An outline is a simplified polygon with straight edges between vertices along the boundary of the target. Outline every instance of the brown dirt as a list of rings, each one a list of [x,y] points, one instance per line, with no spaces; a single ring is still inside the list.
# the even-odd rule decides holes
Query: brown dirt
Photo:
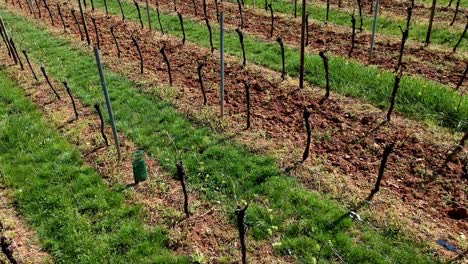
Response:
[[[464,60],[448,51],[434,50],[426,48],[421,44],[410,42],[406,46],[404,60],[406,64],[405,73],[422,76],[425,78],[453,86],[457,85],[465,65]],[[286,43],[295,47],[299,47],[300,41],[300,20],[285,16],[275,15],[275,22],[274,37],[270,39],[271,16],[265,12],[247,8],[243,10],[244,16],[244,31],[268,41],[273,41],[280,35]],[[327,49],[333,54],[347,58],[351,43],[351,29],[344,30],[336,26],[310,22],[310,44],[306,50],[313,54],[318,54],[319,50]],[[394,70],[398,60],[401,38],[378,36],[375,48],[375,55],[373,63],[383,69]],[[357,33],[356,42],[352,58],[366,65],[368,64],[370,36],[368,33]],[[238,27],[240,23],[237,5],[224,2],[225,25],[232,30]],[[177,9],[185,16],[195,17],[192,3],[187,1],[177,3]],[[216,22],[216,7],[210,0],[207,4],[207,12],[212,24]],[[174,9],[172,0],[158,0],[161,10],[171,13]],[[201,3],[198,7],[198,20],[203,19],[203,11]],[[152,0],[153,4],[157,3]]]
[[[406,19],[406,9],[409,5],[411,1],[397,0],[383,0],[381,3],[381,7],[380,12],[381,16],[396,17],[403,20]],[[439,3],[437,5],[434,20],[435,25],[440,24],[446,25],[448,27],[452,20],[455,12],[456,0],[454,0],[451,7],[444,6]],[[427,23],[430,15],[431,6],[423,3],[415,3],[413,11],[413,21],[417,21],[421,23]],[[351,13],[355,9],[357,14],[358,12],[357,0],[351,1],[343,1],[342,8],[338,8],[338,1],[331,1],[330,9],[335,9],[346,10]],[[462,2],[460,6],[456,21],[452,27],[462,31],[466,23],[466,19],[463,18],[467,15],[467,9],[464,7]],[[367,0],[362,0],[363,8],[363,14],[374,15],[370,13],[370,5],[371,1]],[[326,0],[319,0],[320,3],[323,7],[326,3]],[[374,6],[376,1],[372,1]]]
[[[226,133],[236,134],[239,141],[257,145],[257,139],[264,143],[265,151],[279,156],[281,165],[288,167],[299,159],[305,140],[302,116],[302,110],[305,105],[312,109],[313,135],[312,158],[296,171],[306,186],[332,192],[333,184],[319,176],[340,175],[334,179],[344,186],[337,191],[353,200],[365,197],[374,182],[384,144],[398,141],[398,146],[390,159],[383,185],[384,189],[373,208],[387,212],[394,210],[396,219],[405,221],[402,229],[411,228],[418,230],[418,236],[432,242],[441,237],[446,238],[457,244],[457,237],[468,229],[468,220],[453,220],[446,214],[454,207],[466,207],[466,179],[463,175],[462,167],[467,161],[466,151],[451,163],[444,177],[434,175],[447,153],[456,143],[460,135],[449,135],[434,128],[429,128],[400,117],[394,117],[394,121],[357,142],[365,134],[382,120],[382,112],[359,101],[334,95],[322,107],[318,103],[322,97],[317,95],[318,89],[309,88],[304,91],[295,90],[297,80],[279,81],[279,74],[253,66],[241,68],[235,58],[228,57],[226,71],[226,115],[223,123]],[[200,109],[202,100],[197,83],[196,62],[204,59],[207,63],[205,75],[209,105],[214,106],[218,102],[217,93],[212,87],[216,87],[218,80],[216,70],[219,64],[217,56],[210,56],[208,50],[190,44],[180,45],[180,40],[140,31],[134,23],[123,23],[116,17],[105,18],[97,11],[95,17],[100,27],[115,25],[123,52],[123,59],[117,63],[108,63],[112,69],[122,71],[136,81],[146,81],[142,88],[155,92],[147,81],[167,78],[166,68],[156,47],[161,47],[164,40],[169,48],[169,57],[174,69],[175,95],[171,98],[179,108],[189,113],[206,113]],[[254,130],[243,132],[245,106],[243,88],[241,80],[249,79],[253,85],[252,96]],[[132,32],[139,39],[145,59],[145,76],[137,75],[137,55],[129,36]],[[106,52],[106,60],[115,61],[116,53],[113,42],[107,31],[101,30],[101,45]],[[77,29],[74,23],[71,28],[77,41]],[[387,223],[392,220],[379,219]]]
[[[0,186],[0,220],[3,227],[1,234],[12,241],[14,256],[16,260],[26,264],[27,263],[54,263],[53,258],[40,247],[37,235],[25,222],[13,207],[11,192],[3,186]],[[0,253],[0,263],[9,263],[3,253]]]
[[[221,214],[219,206],[206,201],[194,190],[189,190],[190,209],[192,216],[187,220],[183,214],[183,198],[180,183],[162,170],[154,159],[146,154],[146,159],[150,179],[131,188],[126,191],[127,203],[131,204],[142,205],[149,225],[162,225],[168,228],[170,235],[171,247],[177,254],[190,255],[203,255],[212,263],[217,263],[222,259],[228,259],[232,264],[239,260],[239,248],[236,228],[227,218],[226,213]],[[19,81],[22,87],[27,87],[26,92],[33,102],[38,105],[45,115],[68,141],[77,146],[85,162],[93,167],[106,181],[109,185],[122,184],[129,186],[133,185],[132,160],[132,153],[139,148],[121,132],[119,136],[123,159],[119,163],[116,159],[116,151],[112,143],[112,130],[107,125],[105,132],[112,146],[106,147],[100,133],[100,124],[97,114],[90,108],[85,106],[79,99],[75,98],[80,119],[75,119],[70,100],[62,85],[49,76],[54,86],[58,90],[62,100],[54,100],[54,96],[45,81],[34,82],[30,76],[16,67],[9,67],[8,71]],[[287,259],[274,256],[271,245],[268,241],[259,242],[253,241],[248,244],[251,251],[249,258],[252,263],[262,263],[266,258],[271,263],[288,263]],[[36,263],[44,257],[45,253],[41,252],[37,253],[33,251],[20,254]],[[32,246],[24,242],[27,237],[17,241],[18,245]],[[3,61],[9,60],[3,53]],[[39,66],[33,65],[37,70]],[[20,224],[21,230],[25,228]],[[70,84],[72,90],[74,84]]]

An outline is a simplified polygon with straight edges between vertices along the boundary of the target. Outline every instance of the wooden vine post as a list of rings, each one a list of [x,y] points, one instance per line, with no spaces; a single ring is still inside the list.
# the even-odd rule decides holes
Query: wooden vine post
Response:
[[[94,107],[99,117],[100,121],[100,129],[101,135],[105,143],[106,147],[110,146],[106,135],[105,132],[104,127],[105,129],[105,125],[103,117],[99,104],[95,104]]]
[[[118,159],[120,162],[121,158],[121,153],[120,146],[117,129],[116,127],[115,120],[109,95],[106,81],[101,61],[100,52],[98,48],[94,46],[94,52],[97,65],[101,82],[108,112],[109,118],[111,123],[114,140],[118,156]]]
[[[47,0],[44,0],[44,4],[47,11],[49,15],[52,25],[53,26],[55,26],[55,21],[54,23],[53,15],[49,6],[47,2]]]
[[[0,15],[0,34],[2,37],[4,43],[7,48],[9,57],[13,59],[14,55],[12,49],[10,45],[9,40],[8,34],[3,21],[2,17]]]
[[[294,0],[294,18],[297,18],[297,0]]]
[[[35,1],[35,5],[37,6],[38,14],[39,18],[42,18],[42,12],[41,11],[37,0],[33,0]]]
[[[76,10],[74,9],[72,9],[71,12],[75,22],[79,31],[80,37],[82,42],[83,40],[84,42],[84,38],[83,33],[80,26],[79,22],[76,16]]]
[[[188,195],[186,187],[186,182],[185,184],[186,178],[186,174],[185,170],[183,166],[182,160],[178,160],[176,163],[177,172],[179,181],[180,181],[184,197],[184,212],[186,216],[186,218],[190,218],[190,214],[188,206]]]
[[[243,58],[242,65],[244,68],[246,65],[246,57],[244,43],[244,39],[243,32],[238,28],[235,30],[238,34],[241,46]]]
[[[87,43],[89,45],[91,44],[89,34],[87,28],[86,20],[85,17],[81,3],[81,0],[78,0],[79,7],[81,16],[84,29]]]
[[[198,79],[200,86],[204,102],[202,103],[205,105],[207,105],[207,98],[204,87],[203,78],[203,73],[202,69],[204,65],[204,63],[200,62],[198,65],[197,69],[198,75]]]
[[[246,129],[249,129],[251,126],[251,107],[250,90],[250,84],[248,80],[244,80],[244,84],[246,97],[246,109],[247,107],[246,114],[247,118],[246,119]]]
[[[209,21],[207,17],[205,17],[205,21],[209,34],[209,38],[211,50],[212,54],[214,51],[213,40],[212,31]]]
[[[45,66],[42,63],[40,67],[42,74],[43,72],[43,75],[46,80],[46,81],[53,92],[58,100],[62,100],[61,99],[59,95],[55,89],[50,81],[46,72]]]
[[[172,76],[171,69],[170,61],[169,60],[166,53],[166,45],[165,43],[161,49],[160,50],[161,55],[162,53],[163,59],[167,65],[168,70],[168,74],[170,86],[173,86]]]
[[[58,12],[59,15],[63,26],[64,32],[66,32],[66,24],[63,17],[61,10],[60,4],[58,3],[56,4]]]
[[[311,126],[310,121],[311,113],[307,107],[304,107],[303,117],[304,119],[306,129],[307,137],[306,145],[302,158],[302,162],[305,162],[307,159],[309,155],[311,142]]]
[[[369,195],[366,199],[367,202],[370,202],[378,191],[380,190],[381,181],[384,175],[385,170],[389,155],[390,155],[394,148],[394,143],[390,143],[392,144],[387,144],[384,150],[381,162],[377,179],[374,187]]]
[[[24,66],[18,52],[16,48],[16,46],[11,36],[10,38],[10,42],[12,49],[14,52],[14,57],[16,57],[17,62],[20,64],[21,70],[24,70]]]
[[[79,118],[78,112],[77,110],[75,101],[72,95],[71,90],[68,84],[67,80],[64,80],[63,83],[66,89],[67,93],[68,94],[70,99],[72,103],[72,105],[74,112],[76,120],[80,119]]]
[[[238,205],[235,211],[236,216],[239,235],[240,244],[241,246],[242,262],[243,264],[247,264],[247,259],[246,238],[246,232],[245,219],[246,209],[247,211],[249,205],[247,204],[243,206],[239,205]]]
[[[284,44],[281,37],[279,37],[275,40],[279,43],[281,51],[282,63],[282,72],[281,77],[283,81],[285,80],[286,76],[285,61],[285,57]]]
[[[142,54],[139,43],[138,42],[136,38],[132,35],[131,37],[132,41],[136,48],[139,55],[140,61],[140,74],[143,74],[144,72],[144,62]]]
[[[304,73],[305,49],[305,43],[306,23],[306,0],[302,0],[302,16],[301,35],[301,40],[300,59],[300,72],[299,87],[301,90],[304,86]]]
[[[437,0],[433,0],[432,3],[430,15],[429,19],[428,28],[426,35],[425,44],[426,46],[430,44],[431,35],[432,33],[433,22],[435,14],[436,4],[437,4]]]
[[[24,56],[26,59],[28,65],[30,69],[35,80],[38,81],[38,78],[34,70],[34,68],[33,68],[28,56],[26,50],[22,50],[22,52]]]

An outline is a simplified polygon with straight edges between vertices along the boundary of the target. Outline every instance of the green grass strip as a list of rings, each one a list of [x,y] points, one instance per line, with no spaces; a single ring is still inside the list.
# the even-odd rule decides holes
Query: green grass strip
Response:
[[[415,244],[406,240],[397,232],[380,233],[367,226],[354,225],[348,217],[335,226],[330,224],[347,212],[339,204],[303,187],[296,179],[284,175],[271,157],[252,154],[244,147],[228,140],[205,127],[196,128],[169,104],[154,96],[146,94],[134,88],[136,85],[122,76],[108,70],[106,75],[117,122],[117,127],[140,146],[146,148],[160,163],[163,168],[176,175],[174,160],[176,152],[165,135],[166,131],[172,136],[178,149],[183,151],[182,157],[187,170],[189,187],[202,191],[210,201],[219,201],[225,210],[233,212],[236,204],[236,199],[254,199],[247,213],[250,237],[257,239],[267,239],[274,235],[281,235],[281,243],[274,246],[278,254],[292,254],[298,258],[301,263],[312,263],[319,253],[322,240],[337,249],[349,263],[432,263],[433,259],[429,255],[423,256]],[[91,52],[73,49],[67,40],[53,36],[44,29],[4,9],[0,9],[0,13],[15,35],[29,40],[22,45],[30,50],[31,57],[35,60],[39,58],[45,63],[51,76],[58,79],[68,79],[76,94],[87,106],[103,99],[95,64]],[[322,263],[332,262],[335,257],[329,246],[324,246],[320,258]]]
[[[462,131],[468,130],[468,99],[465,95],[458,111],[459,95],[448,87],[444,85],[418,77],[404,76],[401,81],[396,104],[396,111],[404,114],[409,117]],[[330,56],[330,81],[332,89],[341,94],[362,99],[382,108],[387,107],[389,103],[394,81],[394,75],[388,71],[384,71],[372,66],[365,66],[357,62],[334,56]],[[244,39],[247,61],[281,72],[281,53],[279,45],[274,42],[268,42],[246,34]],[[323,63],[319,56],[308,54],[305,59],[305,78],[308,82],[325,88],[325,81]],[[184,18],[184,24],[187,40],[205,47],[210,47],[209,40],[209,34],[205,25],[188,18]],[[286,70],[290,76],[298,77],[300,57],[298,49],[285,46]],[[182,34],[178,17],[170,14],[161,14],[161,19],[165,32],[181,38]],[[229,30],[225,35],[225,51],[240,58],[242,54],[237,33]],[[139,21],[134,4],[122,0],[123,8],[127,19],[135,22]],[[120,9],[116,1],[109,1],[108,6],[110,14],[120,15]],[[219,47],[219,27],[213,23],[214,41],[215,45]],[[104,9],[103,0],[96,0],[95,4],[99,9]],[[155,11],[151,9],[151,15],[155,21],[156,15]],[[146,14],[146,8],[143,8],[142,14]],[[152,27],[158,28],[156,21]]]
[[[164,230],[157,228],[149,229],[143,225],[142,209],[138,207],[124,205],[124,195],[109,190],[97,173],[83,163],[77,150],[58,135],[42,117],[30,100],[26,99],[23,92],[16,83],[7,78],[5,71],[0,70],[0,80],[2,87],[0,91],[0,174],[2,183],[14,189],[14,204],[27,220],[37,231],[43,245],[54,257],[57,263],[188,263],[182,258],[173,258],[165,248],[167,237]]]
[[[433,28],[431,39],[431,43],[453,48],[459,39],[464,29],[455,30],[451,29],[448,24],[439,24],[435,21]],[[390,17],[379,15],[377,26],[377,33],[395,36],[401,39],[401,32],[399,26],[404,27],[406,24],[406,12],[402,9],[403,18]],[[328,23],[331,23],[352,28],[351,15],[347,11],[341,10],[336,6],[331,6],[329,13],[329,18]],[[425,23],[412,21],[411,28],[409,35],[410,39],[423,43],[425,41],[428,25]],[[306,11],[310,14],[309,18],[318,21],[324,22],[326,17],[326,8],[323,4],[309,3]],[[294,5],[292,1],[288,0],[273,1],[274,12],[288,14],[293,17],[294,11]],[[363,29],[368,32],[372,32],[373,20],[373,15],[368,15],[367,10],[363,10]],[[468,40],[463,40],[458,47],[460,51],[468,51]],[[302,11],[301,1],[298,1],[297,12],[299,18]],[[245,0],[246,5],[252,7],[254,0]],[[356,11],[356,18],[357,22],[356,26],[359,27],[359,22],[358,11]],[[257,8],[262,8],[263,5],[259,6],[257,2]],[[236,1],[229,0],[231,3]]]

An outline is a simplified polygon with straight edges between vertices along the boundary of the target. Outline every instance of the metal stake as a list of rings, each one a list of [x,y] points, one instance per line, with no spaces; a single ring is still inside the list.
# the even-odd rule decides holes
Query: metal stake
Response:
[[[370,55],[370,62],[372,62],[373,58],[373,54],[375,42],[375,36],[377,24],[378,16],[379,16],[380,2],[382,0],[376,0],[376,4],[375,8],[373,25],[372,32],[371,40]]]
[[[112,128],[113,135],[115,144],[117,149],[118,159],[121,160],[121,156],[120,145],[118,137],[118,133],[116,128],[115,121],[112,109],[111,103],[108,92],[107,85],[104,74],[103,69],[101,62],[100,53],[99,49],[96,47],[94,47],[94,52],[96,61],[98,68],[99,74],[104,95],[108,112]]]
[[[221,117],[223,117],[224,113],[224,14],[222,10],[220,13],[220,80],[220,99],[221,113]]]

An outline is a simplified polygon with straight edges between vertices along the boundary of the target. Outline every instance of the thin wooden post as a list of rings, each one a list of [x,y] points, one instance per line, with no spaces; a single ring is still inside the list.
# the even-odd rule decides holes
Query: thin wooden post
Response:
[[[302,16],[301,35],[301,40],[300,59],[300,74],[299,87],[301,90],[304,86],[304,63],[305,59],[304,55],[305,51],[305,43],[306,23],[306,0],[302,0]]]
[[[224,63],[224,10],[220,12],[220,99],[221,117],[223,117],[224,113]]]

